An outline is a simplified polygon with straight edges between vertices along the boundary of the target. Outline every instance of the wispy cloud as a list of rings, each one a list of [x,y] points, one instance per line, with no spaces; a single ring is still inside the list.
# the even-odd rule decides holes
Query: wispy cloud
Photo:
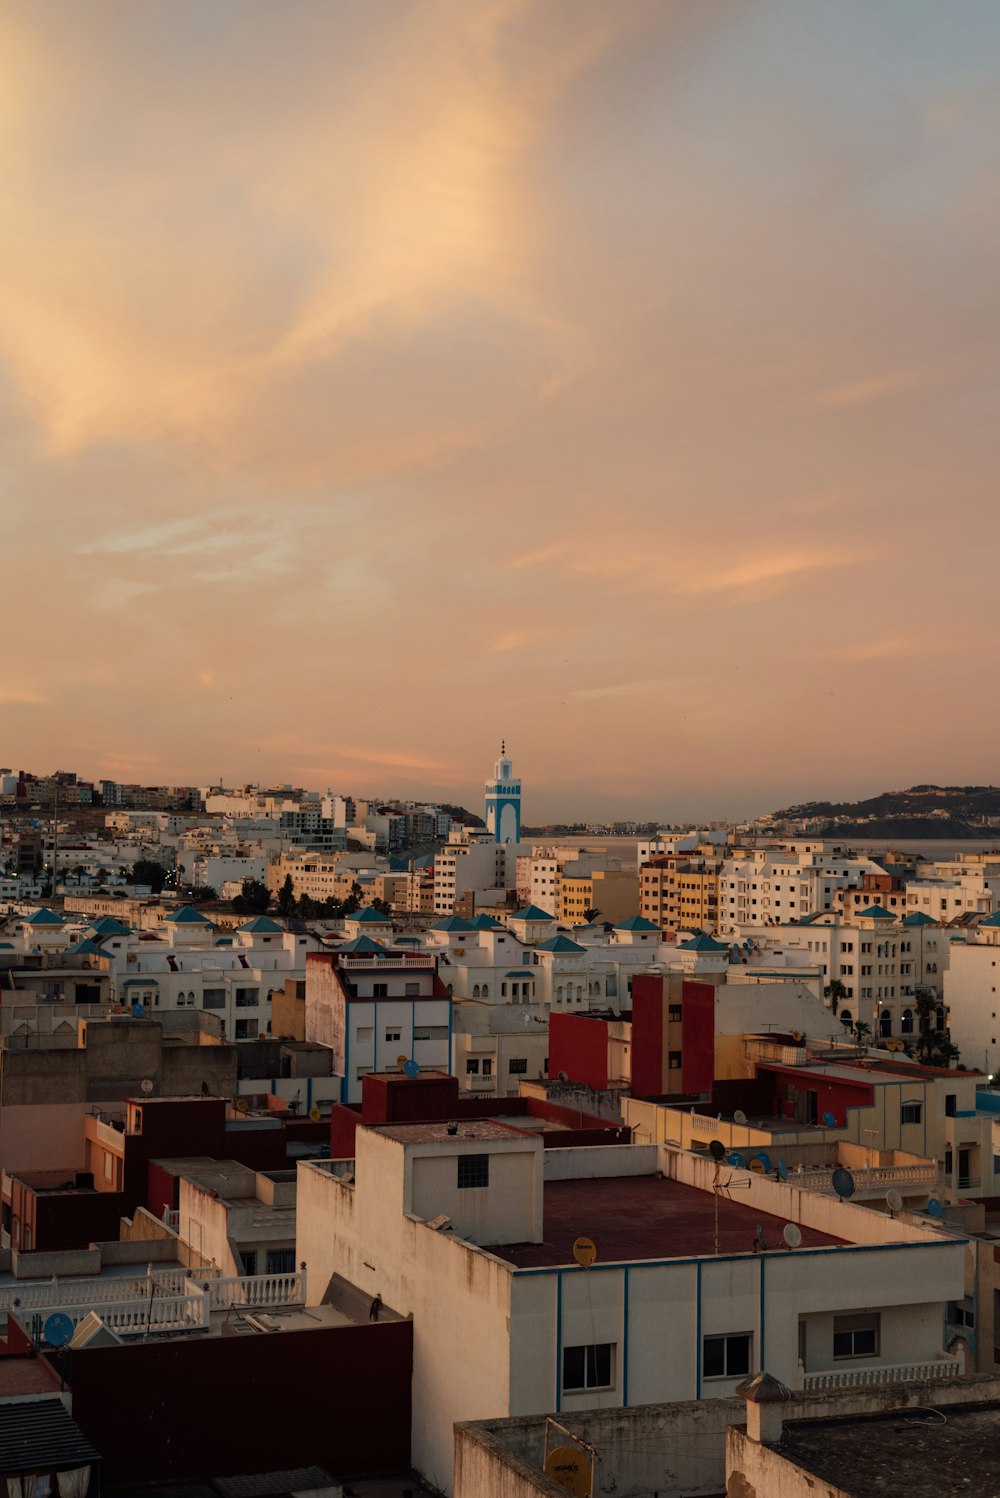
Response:
[[[49,701],[47,697],[33,689],[0,683],[0,705],[9,706],[39,706],[44,705]]]
[[[885,375],[865,378],[832,387],[807,400],[805,404],[817,410],[843,410],[872,406],[929,386],[941,377],[939,372],[923,369],[896,371]]]
[[[737,567],[721,566],[714,570],[707,568],[684,576],[676,583],[677,591],[688,594],[743,593],[763,588],[768,589],[798,583],[819,572],[871,562],[876,554],[871,550],[857,550],[845,548],[777,550],[740,563]]]

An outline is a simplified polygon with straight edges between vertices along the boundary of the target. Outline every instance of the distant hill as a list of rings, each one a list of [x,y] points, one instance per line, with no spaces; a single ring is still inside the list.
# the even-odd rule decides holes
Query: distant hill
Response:
[[[992,786],[944,787],[926,784],[914,786],[906,790],[888,791],[859,802],[814,801],[787,807],[772,814],[778,820],[808,820],[824,824],[821,830],[857,836],[897,839],[980,838],[991,835],[991,822],[1000,817],[1000,788]]]

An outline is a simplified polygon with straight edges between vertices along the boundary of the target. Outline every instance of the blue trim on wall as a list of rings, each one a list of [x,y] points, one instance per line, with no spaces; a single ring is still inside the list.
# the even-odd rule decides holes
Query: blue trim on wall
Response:
[[[698,1260],[696,1266],[697,1270],[696,1281],[696,1398],[701,1400],[702,1394],[702,1261]]]
[[[561,1412],[562,1381],[562,1271],[557,1270],[556,1319],[556,1395],[555,1408],[557,1413]]]
[[[628,1406],[629,1332],[629,1266],[625,1267],[623,1278],[623,1342],[622,1365],[622,1406]]]
[[[765,1367],[765,1316],[766,1312],[765,1299],[765,1276],[767,1255],[762,1255],[760,1259],[760,1283],[759,1287],[760,1305],[759,1314],[760,1336],[758,1370],[763,1371]]]
[[[601,1272],[620,1272],[627,1268],[652,1268],[696,1264],[733,1262],[764,1257],[750,1253],[724,1255],[706,1255],[703,1259],[692,1256],[677,1258],[663,1258],[595,1263],[586,1272],[571,1265],[528,1267],[511,1266],[514,1275],[526,1276],[583,1272],[594,1274]],[[843,1244],[797,1249],[794,1258],[824,1254],[859,1254],[888,1251],[924,1251],[968,1245],[968,1238],[948,1237],[935,1242],[862,1245]],[[773,1251],[770,1256],[788,1259],[788,1252]]]

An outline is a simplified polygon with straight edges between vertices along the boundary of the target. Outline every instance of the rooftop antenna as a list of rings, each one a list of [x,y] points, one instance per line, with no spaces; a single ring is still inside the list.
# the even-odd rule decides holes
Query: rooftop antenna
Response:
[[[898,1190],[894,1188],[890,1188],[886,1193],[886,1201],[890,1212],[890,1216],[893,1217],[902,1209],[903,1203],[901,1195]]]
[[[854,1178],[850,1171],[842,1167],[838,1167],[833,1171],[831,1181],[834,1190],[841,1200],[846,1200],[853,1196],[856,1188]]]

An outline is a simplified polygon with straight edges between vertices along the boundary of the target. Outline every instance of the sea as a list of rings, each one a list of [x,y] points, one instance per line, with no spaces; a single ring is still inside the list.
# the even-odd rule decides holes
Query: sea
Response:
[[[891,850],[921,856],[929,861],[949,859],[961,853],[1000,850],[1000,835],[991,838],[960,840],[951,839],[927,840],[843,839],[844,843],[860,853],[872,854]],[[630,864],[635,867],[637,860],[637,844],[641,839],[634,837],[597,836],[528,837],[527,843],[543,846],[553,845],[602,852],[621,859],[623,865]],[[835,837],[825,841],[838,842]]]

